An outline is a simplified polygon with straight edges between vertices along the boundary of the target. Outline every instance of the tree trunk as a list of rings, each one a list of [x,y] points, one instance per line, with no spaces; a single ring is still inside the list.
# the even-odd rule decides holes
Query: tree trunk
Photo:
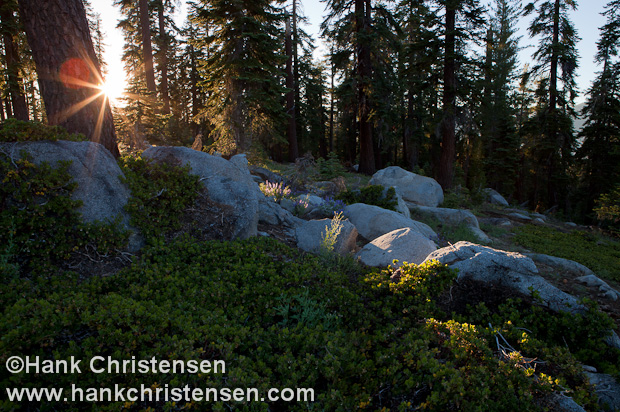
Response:
[[[19,0],[20,10],[28,40],[36,66],[41,94],[44,101],[49,124],[64,126],[69,132],[82,133],[92,141],[100,143],[110,151],[116,158],[119,154],[111,110],[105,94],[97,88],[102,81],[94,50],[84,7],[81,0]]]
[[[152,46],[151,42],[150,23],[148,4],[148,0],[139,0],[139,6],[141,30],[143,47],[143,56],[145,71],[146,83],[148,91],[152,93],[156,93],[156,88],[154,75]]]
[[[558,57],[560,45],[559,39],[560,21],[560,0],[555,0],[553,20],[553,35],[551,51],[549,94],[549,138],[551,142],[556,142],[558,150],[562,150],[563,146],[558,131],[557,100],[557,91]],[[557,201],[556,197],[557,193],[557,188],[554,176],[556,172],[556,153],[551,153],[547,162],[548,166],[547,171],[547,207],[555,205]]]
[[[198,80],[197,68],[196,59],[196,53],[193,46],[190,44],[189,46],[191,70],[190,76],[191,86],[192,110],[192,117],[191,121],[193,132],[195,138],[198,134],[198,124],[196,120],[199,112]]]
[[[161,62],[160,60],[161,68],[161,78],[160,91],[163,104],[162,110],[163,114],[170,114],[170,100],[168,92],[168,60],[167,62],[168,44],[165,29],[164,0],[161,0],[158,12],[159,28],[159,34],[161,38]]]
[[[560,46],[559,41],[560,0],[556,0],[554,5],[553,28],[552,50],[550,66],[549,102],[549,112],[554,116],[557,106],[557,83],[558,61],[558,55]]]
[[[5,57],[8,81],[7,84],[10,95],[13,108],[13,115],[19,120],[29,121],[29,116],[28,107],[26,102],[22,80],[19,75],[19,69],[21,65],[21,61],[15,40],[12,26],[16,24],[12,9],[2,0],[0,3],[0,17],[2,21],[3,31],[3,37],[5,52]]]
[[[299,79],[298,52],[298,41],[297,18],[297,0],[292,0],[292,36],[293,74],[294,104],[295,118],[300,119],[300,107],[299,102],[300,102]],[[300,123],[295,122],[296,132],[296,139],[298,148],[303,143],[299,141],[303,136],[300,127]]]
[[[287,129],[288,147],[288,160],[293,163],[299,156],[298,149],[297,136],[295,94],[295,81],[293,73],[293,62],[294,60],[292,48],[291,27],[290,18],[287,17],[285,35],[285,52],[287,57],[286,66],[286,86],[288,90],[286,97],[286,111],[289,116]]]
[[[330,107],[329,130],[329,150],[330,152],[334,151],[334,75],[335,77],[334,69],[335,71],[333,60],[333,45],[331,49],[330,60],[330,81],[331,79],[330,88]]]
[[[443,115],[440,128],[442,140],[438,181],[444,190],[451,188],[453,179],[454,165],[456,154],[455,121],[456,80],[455,71],[455,25],[456,11],[452,6],[446,5],[446,12],[444,72]]]
[[[360,154],[359,172],[370,175],[376,172],[373,146],[372,133],[372,126],[369,120],[370,110],[370,105],[367,93],[372,71],[370,59],[370,50],[367,37],[369,33],[369,17],[370,13],[369,6],[365,0],[355,0],[355,12],[357,39],[356,49],[357,47],[358,91],[359,119],[359,132]]]

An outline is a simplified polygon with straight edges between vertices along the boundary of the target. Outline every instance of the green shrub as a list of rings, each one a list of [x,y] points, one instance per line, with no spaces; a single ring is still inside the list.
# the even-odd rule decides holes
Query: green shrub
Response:
[[[496,308],[483,302],[473,306],[468,305],[464,316],[456,315],[455,319],[464,322],[470,322],[482,325],[493,325],[486,331],[494,335],[499,331],[514,347],[531,356],[535,354],[544,360],[553,354],[554,363],[568,362],[571,367],[575,367],[572,361],[566,360],[569,352],[581,363],[594,366],[605,373],[620,375],[620,350],[611,348],[602,339],[610,334],[615,325],[611,318],[599,310],[595,303],[586,299],[585,303],[588,309],[585,313],[571,314],[566,312],[556,313],[544,308],[519,299],[510,298],[499,303]],[[578,370],[569,372],[573,379],[578,379]],[[557,348],[561,348],[566,352],[558,356]]]
[[[74,252],[82,251],[86,246],[103,254],[123,246],[127,239],[127,234],[122,231],[115,222],[83,224],[77,208],[82,204],[70,197],[77,185],[67,171],[69,162],[59,162],[55,168],[44,162],[36,166],[25,152],[20,159],[14,160],[3,154],[0,155],[0,231],[0,244],[4,246],[0,260],[4,272],[10,274],[48,271],[70,258]]]
[[[546,254],[579,262],[594,271],[597,275],[612,280],[620,281],[620,243],[611,239],[604,239],[584,231],[573,231],[569,233],[563,233],[552,228],[543,226],[525,225],[516,229],[516,235],[514,239],[516,243],[537,253]]]
[[[70,275],[44,279],[14,279],[2,285],[0,300],[2,311],[0,350],[6,357],[20,355],[41,356],[45,359],[83,359],[85,364],[95,355],[118,359],[142,359],[225,360],[226,374],[96,374],[86,371],[79,375],[79,387],[148,386],[257,387],[262,395],[271,387],[312,388],[315,392],[315,403],[256,402],[248,404],[218,402],[206,404],[177,403],[95,404],[36,403],[17,405],[4,400],[0,406],[7,409],[143,410],[150,406],[156,410],[302,410],[411,410],[423,408],[431,410],[543,410],[541,398],[560,385],[584,404],[591,405],[591,397],[566,365],[577,365],[566,350],[559,351],[561,363],[557,366],[552,347],[542,346],[535,351],[547,355],[544,374],[497,357],[494,336],[483,326],[448,319],[433,302],[451,286],[456,273],[438,262],[350,274],[330,270],[321,259],[298,252],[272,239],[260,238],[230,242],[200,242],[180,236],[166,245],[162,243],[145,248],[141,259],[115,276],[93,279],[80,283]],[[77,380],[72,374],[10,374],[2,367],[0,381],[4,387],[68,387]]]
[[[337,200],[341,200],[347,204],[363,203],[365,204],[374,205],[391,210],[396,210],[397,202],[395,198],[395,190],[392,186],[384,193],[384,187],[380,185],[371,185],[362,188],[358,191],[346,191],[339,194],[334,198]]]
[[[155,163],[141,158],[123,157],[119,162],[125,176],[125,182],[131,190],[131,197],[125,208],[131,214],[131,223],[141,230],[146,239],[154,239],[169,231],[180,227],[181,218],[185,210],[194,204],[201,186],[198,177],[189,173],[189,166],[181,167]]]
[[[51,126],[36,122],[18,120],[11,118],[0,123],[0,142],[14,142],[37,141],[47,140],[52,141],[64,140],[73,141],[86,141],[87,139],[84,135],[80,134],[69,133],[63,128],[59,126]]]

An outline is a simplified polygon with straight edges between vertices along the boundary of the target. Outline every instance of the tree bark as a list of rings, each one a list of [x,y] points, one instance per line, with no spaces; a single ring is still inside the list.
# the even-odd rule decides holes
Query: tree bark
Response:
[[[442,139],[438,181],[444,190],[448,189],[452,187],[454,168],[456,153],[455,121],[456,81],[455,70],[456,72],[455,57],[455,27],[456,11],[452,5],[448,2],[445,15],[446,22],[445,33],[444,79],[443,106],[443,116],[440,127]]]
[[[331,79],[330,88],[330,106],[329,129],[329,150],[330,152],[334,151],[334,82],[335,72],[334,74],[335,69],[333,61],[333,47],[332,45],[330,56],[330,81]]]
[[[292,32],[293,72],[294,101],[296,119],[300,119],[300,107],[299,103],[300,101],[299,78],[298,51],[298,46],[299,42],[297,24],[297,0],[292,0]],[[297,146],[299,146],[303,143],[299,140],[303,137],[301,132],[300,125],[296,121],[295,125],[296,129]]]
[[[20,120],[29,121],[29,116],[28,107],[26,102],[22,79],[19,75],[19,69],[21,65],[21,61],[14,37],[16,29],[14,28],[16,23],[12,8],[5,1],[0,0],[0,17],[2,21],[3,31],[2,35],[4,44],[7,73],[8,80],[7,84],[10,95],[13,108],[13,113],[16,119]]]
[[[162,110],[163,114],[170,114],[170,100],[168,92],[168,63],[167,58],[168,48],[168,44],[166,36],[165,27],[164,0],[161,0],[158,12],[159,30],[159,34],[161,38],[161,62],[160,60],[161,68],[161,78],[160,91],[163,104]]]
[[[44,101],[49,124],[64,126],[69,132],[82,133],[92,141],[100,143],[115,156],[119,155],[111,110],[105,94],[98,87],[102,81],[94,50],[84,7],[81,0],[19,0],[20,11],[28,40],[36,66],[41,93]]]
[[[286,70],[286,86],[288,90],[286,97],[286,113],[289,115],[287,128],[288,148],[288,160],[293,163],[299,156],[298,150],[296,117],[295,90],[295,82],[293,70],[294,57],[292,48],[291,27],[290,18],[287,17],[285,35],[285,51],[287,58],[285,72]]]
[[[145,71],[146,83],[148,91],[152,93],[156,93],[156,88],[154,74],[153,57],[150,28],[150,22],[148,6],[148,0],[139,0],[139,6],[141,30],[143,47],[143,56]]]
[[[370,104],[367,92],[369,87],[370,80],[372,73],[370,54],[370,49],[368,44],[370,8],[370,4],[364,0],[355,0],[355,12],[357,39],[357,51],[358,89],[359,121],[359,132],[360,154],[359,172],[370,175],[376,172],[372,135],[372,126],[369,119],[370,113]]]

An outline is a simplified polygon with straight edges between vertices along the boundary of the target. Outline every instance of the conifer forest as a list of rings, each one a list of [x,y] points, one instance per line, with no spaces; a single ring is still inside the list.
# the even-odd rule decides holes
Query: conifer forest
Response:
[[[0,116],[68,126],[103,144],[117,157],[122,151],[143,149],[147,145],[191,145],[199,137],[205,151],[222,153],[226,157],[238,153],[290,163],[309,153],[315,159],[337,157],[342,164],[369,175],[391,164],[436,179],[444,190],[494,188],[512,202],[540,212],[552,210],[581,223],[617,224],[620,190],[620,0],[610,0],[601,10],[605,23],[598,30],[595,81],[578,91],[575,78],[581,60],[574,18],[589,3],[572,0],[537,0],[532,2],[513,0],[324,0],[325,13],[318,36],[308,35],[301,0],[195,0],[182,4],[177,0],[112,0],[122,17],[117,24],[124,38],[122,60],[126,73],[126,94],[110,103],[97,87],[115,80],[107,78],[106,35],[101,26],[101,17],[89,3],[102,0],[46,1],[45,8],[33,0],[2,0],[0,14],[2,61]],[[36,67],[45,59],[63,61],[69,37],[84,47],[91,68],[70,67],[66,70],[97,72],[96,86],[67,88],[61,94]],[[86,107],[62,117],[54,106],[69,104],[87,99]],[[534,44],[531,60],[525,61],[518,56],[525,44]],[[182,26],[173,17],[180,7],[187,13]],[[527,34],[518,34],[518,25],[527,22]],[[326,51],[319,59],[314,51],[321,45]],[[584,104],[575,104],[580,95]]]

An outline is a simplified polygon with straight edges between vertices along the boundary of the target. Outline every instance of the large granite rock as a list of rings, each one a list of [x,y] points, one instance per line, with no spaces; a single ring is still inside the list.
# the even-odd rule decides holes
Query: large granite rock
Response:
[[[386,267],[391,264],[395,259],[399,261],[396,265],[397,268],[404,262],[419,264],[424,261],[429,254],[437,250],[437,245],[431,240],[409,228],[403,228],[391,232],[377,238],[363,247],[357,255],[361,262],[369,266],[382,267]]]
[[[426,224],[412,220],[395,211],[384,209],[378,206],[356,203],[345,207],[344,214],[358,230],[359,234],[367,240],[371,241],[385,234],[393,231],[397,229],[408,228],[421,234],[428,239],[433,240],[437,240],[437,234]]]
[[[397,166],[391,166],[376,172],[373,176],[369,183],[372,185],[382,185],[389,188],[390,186],[394,187],[396,191],[406,202],[410,202],[424,206],[435,207],[442,203],[444,198],[442,188],[434,179],[409,172]]]
[[[487,188],[482,191],[485,195],[487,201],[492,204],[509,207],[509,204],[505,198],[499,193],[493,189],[489,188]]]
[[[430,216],[440,221],[443,225],[454,226],[464,225],[473,233],[480,242],[485,243],[490,243],[491,239],[480,229],[478,221],[475,215],[471,212],[467,210],[419,206],[414,204],[410,204],[411,209],[422,214]]]
[[[109,151],[99,144],[94,142],[50,141],[35,141],[37,142],[0,143],[0,150],[12,159],[20,159],[22,150],[27,152],[36,165],[46,162],[53,166],[62,161],[70,161],[68,172],[76,183],[77,187],[72,194],[72,199],[82,201],[83,205],[78,209],[84,222],[93,222],[97,221],[106,222],[112,221],[120,217],[121,224],[132,231],[129,246],[129,251],[135,251],[142,246],[143,241],[129,225],[129,216],[124,208],[130,196],[130,190],[120,181],[124,176],[116,161]]]
[[[459,279],[468,278],[485,283],[493,284],[508,288],[527,296],[531,295],[533,290],[537,292],[544,304],[554,311],[580,312],[586,309],[579,303],[576,298],[562,291],[550,284],[539,275],[537,267],[530,258],[519,253],[507,252],[467,242],[459,242],[454,245],[440,249],[430,254],[425,261],[436,260],[451,267],[459,270]]]
[[[248,238],[257,234],[257,226],[259,218],[259,209],[256,184],[248,173],[243,170],[243,159],[239,159],[234,164],[222,158],[193,150],[185,147],[152,147],[143,152],[142,157],[157,162],[179,166],[190,165],[191,173],[199,176],[210,200],[220,205],[222,212],[234,222],[231,228],[231,238]]]

